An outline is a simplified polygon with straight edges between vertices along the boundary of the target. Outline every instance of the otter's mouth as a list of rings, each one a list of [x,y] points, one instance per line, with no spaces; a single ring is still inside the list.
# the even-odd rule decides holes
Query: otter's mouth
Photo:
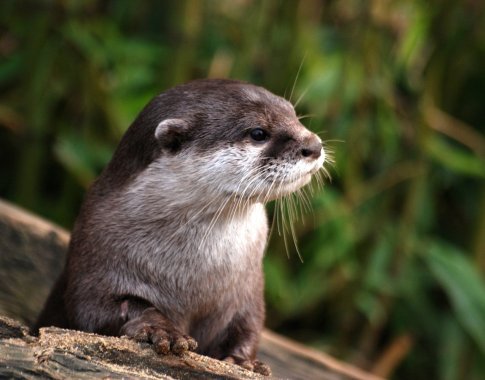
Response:
[[[310,183],[313,177],[323,166],[324,157],[321,157],[311,168],[302,173],[293,175],[290,177],[283,178],[276,183],[275,190],[277,190],[278,196],[285,195],[289,193],[293,192],[305,186]]]
[[[254,186],[249,186],[246,188],[242,185],[241,191],[230,192],[230,195],[236,199],[253,199],[265,203],[288,195],[304,187],[310,183],[314,175],[318,173],[323,166],[323,157],[311,163],[307,163],[306,167],[302,167],[297,165],[291,170],[284,170],[278,171],[272,175],[261,178],[257,181],[253,182]],[[252,179],[248,179],[250,184]]]
[[[273,188],[271,191],[275,197],[283,196],[293,192],[305,186],[310,183],[313,175],[317,170],[313,170],[304,174],[290,178],[285,178],[274,182]]]
[[[292,177],[282,181],[289,185],[299,183],[304,183],[300,186],[303,186],[309,183],[314,175],[322,168],[323,164],[323,162],[317,162],[313,167],[306,171],[302,174],[292,176]]]

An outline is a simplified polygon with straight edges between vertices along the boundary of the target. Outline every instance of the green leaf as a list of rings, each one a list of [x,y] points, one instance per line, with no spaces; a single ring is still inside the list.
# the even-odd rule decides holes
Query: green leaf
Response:
[[[444,380],[451,380],[459,378],[460,364],[460,359],[465,348],[470,345],[468,340],[462,329],[453,318],[445,318],[442,324],[442,328],[440,337],[441,339],[441,343],[439,348],[440,352],[440,359],[439,368],[441,376],[440,378]]]
[[[79,183],[86,187],[94,180],[100,169],[106,165],[111,155],[112,151],[110,147],[105,144],[94,141],[87,141],[72,133],[68,133],[59,138],[54,148],[54,152],[57,158],[64,167],[77,179]]]
[[[425,146],[425,148],[430,157],[445,167],[453,171],[471,176],[485,178],[485,161],[481,158],[465,151],[465,150],[447,143],[443,138],[435,136],[427,139]]]
[[[431,242],[425,250],[424,257],[432,273],[447,294],[452,304],[457,319],[466,331],[476,343],[480,349],[482,353],[485,353],[485,282],[476,269],[464,253],[444,243],[436,242]]]

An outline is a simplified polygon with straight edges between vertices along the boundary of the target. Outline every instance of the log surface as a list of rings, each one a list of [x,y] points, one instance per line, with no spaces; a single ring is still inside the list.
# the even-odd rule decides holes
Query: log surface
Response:
[[[141,344],[127,338],[108,337],[57,328],[43,328],[38,338],[30,336],[26,327],[11,319],[0,317],[0,378],[96,379],[251,379],[262,379],[263,377],[233,365],[192,353],[187,353],[182,356],[169,355],[165,356],[157,355],[148,344]]]

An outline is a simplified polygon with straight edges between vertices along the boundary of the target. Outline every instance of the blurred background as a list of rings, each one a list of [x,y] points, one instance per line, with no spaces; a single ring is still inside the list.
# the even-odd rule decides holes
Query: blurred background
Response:
[[[327,167],[333,179],[311,198],[312,208],[295,226],[302,263],[291,241],[285,249],[283,238],[273,233],[266,262],[267,327],[375,373],[395,379],[484,379],[485,371],[485,2],[478,0],[279,1],[275,0],[99,1],[26,1],[4,0],[0,4],[0,196],[70,229],[87,187],[107,163],[119,139],[144,105],[156,94],[176,84],[197,78],[228,77],[253,82],[293,101],[307,128],[319,133],[335,153],[335,164]]]

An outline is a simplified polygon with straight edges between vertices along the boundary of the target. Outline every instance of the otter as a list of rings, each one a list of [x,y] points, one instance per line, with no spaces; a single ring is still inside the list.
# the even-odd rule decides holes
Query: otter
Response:
[[[189,350],[230,362],[266,375],[270,373],[269,367],[255,359],[265,316],[262,263],[268,232],[268,225],[264,204],[289,194],[307,184],[324,163],[325,155],[321,139],[300,123],[290,102],[258,86],[234,80],[206,79],[179,85],[155,97],[141,112],[123,136],[110,162],[88,191],[73,229],[65,268],[56,283],[33,330],[50,325],[107,335],[126,336],[151,343],[156,352],[180,354]]]

